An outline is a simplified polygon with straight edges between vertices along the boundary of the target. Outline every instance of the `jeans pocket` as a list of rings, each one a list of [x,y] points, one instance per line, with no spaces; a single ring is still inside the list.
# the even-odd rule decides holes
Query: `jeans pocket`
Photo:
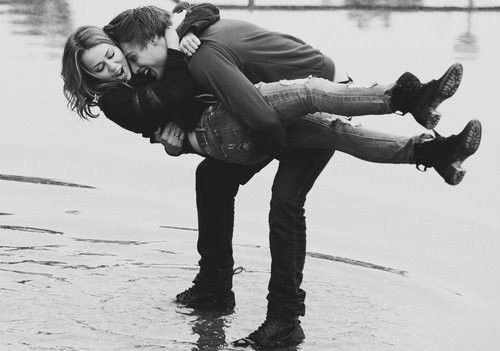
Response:
[[[236,163],[246,165],[254,164],[264,159],[265,157],[256,147],[252,140],[251,140],[249,132],[243,127],[239,125],[233,125],[213,131],[219,148],[224,157],[226,162]]]

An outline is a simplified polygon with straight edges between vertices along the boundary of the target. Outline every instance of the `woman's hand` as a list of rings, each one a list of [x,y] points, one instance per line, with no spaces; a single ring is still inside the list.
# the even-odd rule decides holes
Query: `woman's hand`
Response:
[[[168,27],[165,31],[165,36],[167,47],[167,48],[176,50],[180,50],[179,42],[179,38],[176,30],[171,27]]]
[[[184,36],[180,42],[180,51],[187,55],[188,56],[192,56],[196,51],[201,43],[197,36],[195,36],[191,31]]]
[[[185,134],[182,130],[177,124],[173,122],[169,122],[166,126],[162,133],[159,128],[154,134],[155,138],[158,142],[162,143],[164,147],[166,152],[171,156],[180,156],[183,152],[183,145]]]

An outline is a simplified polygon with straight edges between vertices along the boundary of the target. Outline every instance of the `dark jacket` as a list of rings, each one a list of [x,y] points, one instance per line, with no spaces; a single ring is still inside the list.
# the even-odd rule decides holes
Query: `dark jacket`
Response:
[[[268,154],[279,157],[286,144],[285,132],[279,116],[265,101],[252,84],[262,81],[269,82],[287,79],[303,78],[311,75],[333,80],[335,70],[333,61],[318,50],[292,36],[267,30],[247,22],[238,20],[222,19],[209,27],[198,37],[203,43],[190,60],[188,65],[194,79],[204,90],[215,95],[222,103],[228,112],[241,122],[248,126],[257,142]]]

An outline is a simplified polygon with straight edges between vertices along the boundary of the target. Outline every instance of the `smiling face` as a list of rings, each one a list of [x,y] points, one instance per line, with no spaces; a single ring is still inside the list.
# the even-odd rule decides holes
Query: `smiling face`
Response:
[[[158,80],[162,78],[167,57],[167,47],[165,37],[157,37],[149,41],[144,48],[137,44],[127,43],[120,43],[124,53],[134,73],[142,73],[149,75]]]
[[[89,49],[84,51],[81,57],[81,61],[87,70],[89,72],[95,77],[105,82],[111,82],[119,80],[128,81],[131,77],[131,70],[121,50],[116,46],[106,43],[101,43]]]

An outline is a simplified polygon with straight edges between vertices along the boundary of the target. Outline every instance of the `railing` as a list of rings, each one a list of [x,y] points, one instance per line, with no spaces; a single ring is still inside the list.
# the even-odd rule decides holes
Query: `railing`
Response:
[[[469,0],[469,6],[445,6],[425,5],[422,0],[386,0],[382,1],[352,0],[346,0],[342,3],[334,5],[326,3],[315,5],[262,5],[256,4],[256,0],[248,0],[248,5],[230,4],[219,3],[215,0],[211,2],[223,9],[236,9],[259,10],[349,10],[379,10],[398,11],[402,12],[407,11],[500,11],[500,5],[486,6],[475,6],[473,0]],[[195,4],[203,1],[192,1],[189,3]],[[173,0],[177,3],[182,2],[181,0]]]

